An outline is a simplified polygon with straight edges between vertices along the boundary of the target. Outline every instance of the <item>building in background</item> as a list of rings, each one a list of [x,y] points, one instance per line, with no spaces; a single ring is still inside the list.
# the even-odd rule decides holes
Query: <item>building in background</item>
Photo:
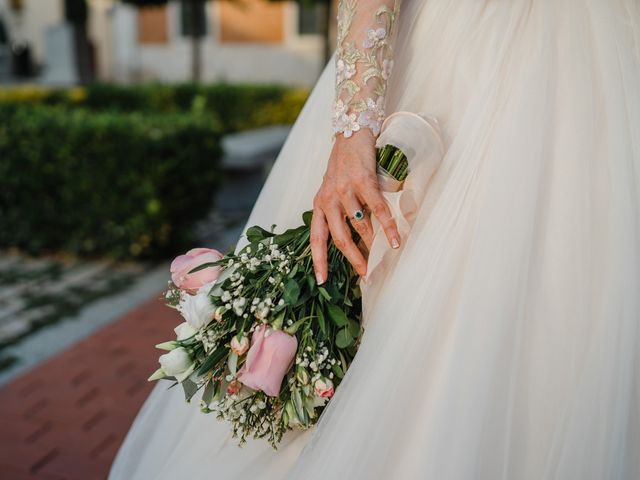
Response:
[[[270,82],[311,87],[324,66],[322,25],[324,21],[323,5],[304,7],[293,1],[274,2],[266,0],[210,0],[202,3],[201,42],[202,81],[257,82]],[[161,81],[189,81],[191,70],[190,24],[186,19],[187,1],[171,0],[166,6],[137,8],[112,0],[87,0],[89,12],[86,29],[91,51],[89,64],[94,79],[124,83],[154,80]],[[66,0],[0,0],[0,30],[5,29],[10,45],[27,45],[31,61],[38,73],[34,80],[44,82],[67,77],[50,74],[67,61],[66,48],[60,38],[61,25],[67,23]],[[2,54],[0,50],[0,75],[3,71]],[[76,73],[77,82],[86,78]]]

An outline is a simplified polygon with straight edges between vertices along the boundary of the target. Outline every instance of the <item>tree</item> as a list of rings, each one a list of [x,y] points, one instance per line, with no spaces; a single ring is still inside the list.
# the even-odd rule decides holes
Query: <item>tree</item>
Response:
[[[183,5],[186,24],[187,30],[191,39],[191,77],[194,82],[198,82],[201,80],[202,68],[201,39],[205,32],[204,5],[207,0],[181,0]],[[140,7],[162,6],[167,4],[170,0],[123,0],[123,2]]]
[[[320,28],[320,32],[323,37],[323,57],[325,65],[328,62],[332,54],[331,30],[331,26],[333,18],[333,12],[334,0],[293,0],[298,4],[299,8],[307,7],[320,6],[322,7],[322,18]],[[275,2],[288,1],[286,0],[269,0]]]

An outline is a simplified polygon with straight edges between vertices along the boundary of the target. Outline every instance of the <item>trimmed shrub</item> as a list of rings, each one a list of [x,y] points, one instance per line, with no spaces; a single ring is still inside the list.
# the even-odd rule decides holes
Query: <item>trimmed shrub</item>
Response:
[[[79,108],[0,105],[0,247],[18,247],[30,253],[41,253],[61,250],[80,255],[104,255],[117,258],[161,257],[175,252],[190,244],[193,224],[211,209],[214,191],[220,179],[220,131],[203,115],[92,112]]]
[[[41,104],[74,107],[79,106],[97,111],[173,113],[196,113],[210,116],[210,121],[215,122],[223,133],[235,132],[277,124],[292,124],[301,110],[308,96],[308,90],[274,85],[258,85],[218,83],[207,85],[184,83],[175,85],[157,84],[148,84],[129,86],[123,86],[108,84],[93,84],[83,88],[66,89],[49,89],[42,87],[24,87],[0,89],[0,103],[9,104]]]

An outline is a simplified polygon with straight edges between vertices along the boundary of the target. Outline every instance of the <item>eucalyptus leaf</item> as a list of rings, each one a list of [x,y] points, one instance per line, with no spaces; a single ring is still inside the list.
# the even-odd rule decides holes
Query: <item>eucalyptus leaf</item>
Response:
[[[215,393],[215,384],[214,382],[210,380],[211,381],[207,382],[204,388],[202,396],[202,400],[204,404],[208,406],[212,401]]]
[[[346,348],[352,345],[355,341],[348,328],[346,327],[339,330],[336,336],[335,342],[338,348]]]
[[[190,403],[191,398],[197,393],[198,389],[198,387],[195,382],[192,381],[188,379],[182,381],[181,384],[183,388],[185,396],[185,400]]]
[[[347,329],[348,327],[349,331],[354,338],[356,338],[360,335],[361,331],[361,325],[357,322],[353,320],[349,319]]]
[[[299,419],[302,423],[306,425],[308,421],[308,417],[304,408],[304,404],[300,393],[298,389],[292,389],[292,398],[296,413]]]
[[[338,306],[334,304],[328,304],[327,306],[328,314],[332,321],[339,327],[343,327],[348,325],[349,321],[344,311]]]

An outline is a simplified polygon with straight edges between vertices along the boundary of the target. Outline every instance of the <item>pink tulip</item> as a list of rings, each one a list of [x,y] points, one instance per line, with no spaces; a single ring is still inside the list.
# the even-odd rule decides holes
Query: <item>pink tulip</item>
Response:
[[[177,287],[190,293],[194,293],[201,287],[216,280],[220,274],[222,268],[217,266],[205,268],[197,272],[189,273],[193,269],[203,264],[217,261],[223,258],[223,254],[216,250],[205,248],[195,248],[182,255],[175,258],[172,263],[170,268],[172,281]]]
[[[297,341],[296,337],[262,324],[254,332],[252,338],[252,344],[247,354],[247,358],[245,363],[238,373],[238,379],[245,385],[253,389],[262,391],[269,396],[278,396],[284,376],[291,367],[297,351]]]

